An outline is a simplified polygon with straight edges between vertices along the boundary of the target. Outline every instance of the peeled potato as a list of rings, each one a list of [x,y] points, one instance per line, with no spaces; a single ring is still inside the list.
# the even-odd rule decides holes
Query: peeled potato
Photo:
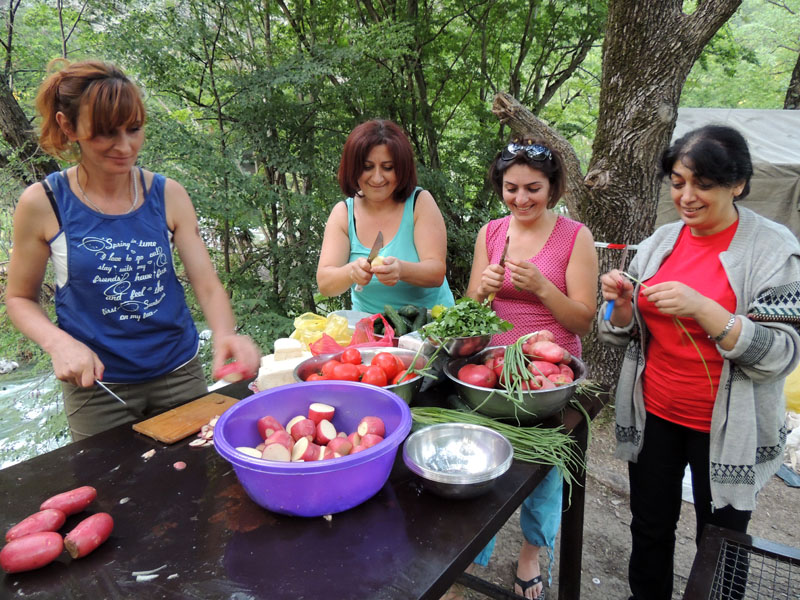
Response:
[[[379,266],[383,265],[384,261],[383,257],[381,256],[376,256],[371,262],[371,267]]]

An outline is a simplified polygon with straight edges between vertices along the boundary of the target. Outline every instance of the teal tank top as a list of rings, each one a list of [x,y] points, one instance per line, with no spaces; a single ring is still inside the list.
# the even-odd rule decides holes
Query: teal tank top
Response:
[[[450,307],[454,304],[454,298],[446,278],[440,286],[432,288],[418,287],[403,281],[398,282],[395,286],[385,286],[375,276],[370,281],[361,292],[355,292],[355,286],[351,287],[352,308],[372,314],[383,312],[386,303],[397,309],[408,304],[425,307],[429,309],[438,304]],[[419,262],[419,257],[414,241],[414,201],[417,194],[423,188],[417,187],[410,197],[406,199],[400,227],[396,235],[386,244],[379,254],[383,256],[392,256],[408,262]],[[345,200],[348,212],[348,233],[350,241],[350,262],[360,257],[367,258],[370,249],[360,243],[355,230],[353,197]]]

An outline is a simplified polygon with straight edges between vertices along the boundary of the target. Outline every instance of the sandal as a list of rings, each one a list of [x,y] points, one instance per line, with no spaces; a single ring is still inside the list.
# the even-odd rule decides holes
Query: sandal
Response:
[[[541,575],[538,575],[533,578],[527,581],[525,581],[515,576],[515,585],[520,586],[521,590],[521,596],[525,596],[525,593],[532,587],[542,582]],[[540,595],[536,596],[533,600],[545,600],[545,591],[543,586]]]

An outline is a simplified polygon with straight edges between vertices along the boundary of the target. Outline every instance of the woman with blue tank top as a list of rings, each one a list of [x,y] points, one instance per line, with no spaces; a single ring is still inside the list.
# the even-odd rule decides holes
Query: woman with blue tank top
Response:
[[[416,185],[417,180],[412,147],[400,126],[388,120],[371,120],[357,126],[349,135],[344,146],[338,174],[339,184],[347,199],[336,204],[327,220],[317,272],[317,281],[321,293],[327,296],[337,296],[350,290],[353,309],[375,314],[381,312],[387,304],[397,308],[409,304],[431,308],[438,304],[450,307],[455,302],[445,276],[446,268],[447,235],[443,218],[432,195]],[[371,265],[367,258],[379,232],[383,234],[384,245],[380,252],[383,263]]]
[[[194,208],[184,188],[175,181],[134,166],[144,139],[145,110],[138,88],[116,66],[98,61],[53,61],[62,67],[42,83],[35,103],[41,116],[40,145],[50,155],[64,159],[77,158],[77,164],[28,187],[21,195],[14,217],[13,251],[8,273],[7,312],[14,325],[50,355],[56,377],[61,381],[71,434],[74,441],[181,403],[208,392],[198,354],[199,338],[173,265],[172,248],[176,248],[213,335],[215,371],[233,357],[245,372],[257,372],[261,353],[248,337],[236,335],[234,317],[227,294],[217,277],[199,231]],[[48,259],[53,262],[56,284],[55,302],[57,325],[50,321],[38,301]],[[111,396],[108,388],[125,401],[125,405]]]

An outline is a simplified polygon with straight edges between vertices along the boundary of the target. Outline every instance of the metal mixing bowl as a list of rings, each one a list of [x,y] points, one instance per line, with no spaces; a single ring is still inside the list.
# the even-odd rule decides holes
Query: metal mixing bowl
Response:
[[[486,335],[450,338],[444,343],[443,348],[451,358],[465,358],[473,355],[481,351],[487,347],[493,337],[490,333]]]
[[[587,376],[587,366],[579,359],[573,356],[569,364],[575,375],[574,382],[551,389],[526,391],[522,393],[522,410],[513,402],[498,393],[500,391],[473,385],[460,381],[457,377],[458,370],[468,363],[483,363],[485,357],[496,348],[503,346],[488,347],[478,354],[466,359],[455,359],[448,362],[444,369],[445,375],[453,382],[459,397],[466,405],[484,415],[495,418],[513,418],[525,425],[534,424],[558,412],[566,406],[578,386]]]
[[[507,471],[513,458],[513,449],[509,441],[501,434],[482,426],[459,423],[445,423],[422,428],[407,438],[403,450],[403,459],[408,468],[419,477],[424,488],[438,495],[450,498],[471,498],[487,492],[499,476]]]
[[[304,381],[311,373],[319,371],[324,363],[332,359],[340,360],[342,352],[330,354],[320,355],[309,358],[297,365],[293,373],[295,381]],[[374,356],[381,352],[387,352],[400,357],[407,369],[416,355],[416,351],[395,347],[383,347],[371,347],[357,348],[361,354],[363,363],[369,364]],[[400,396],[409,405],[414,396],[419,390],[423,380],[423,376],[417,376],[402,383],[395,385],[388,385],[383,388]],[[428,358],[424,353],[420,353],[415,364],[415,368],[420,369],[426,365]]]

